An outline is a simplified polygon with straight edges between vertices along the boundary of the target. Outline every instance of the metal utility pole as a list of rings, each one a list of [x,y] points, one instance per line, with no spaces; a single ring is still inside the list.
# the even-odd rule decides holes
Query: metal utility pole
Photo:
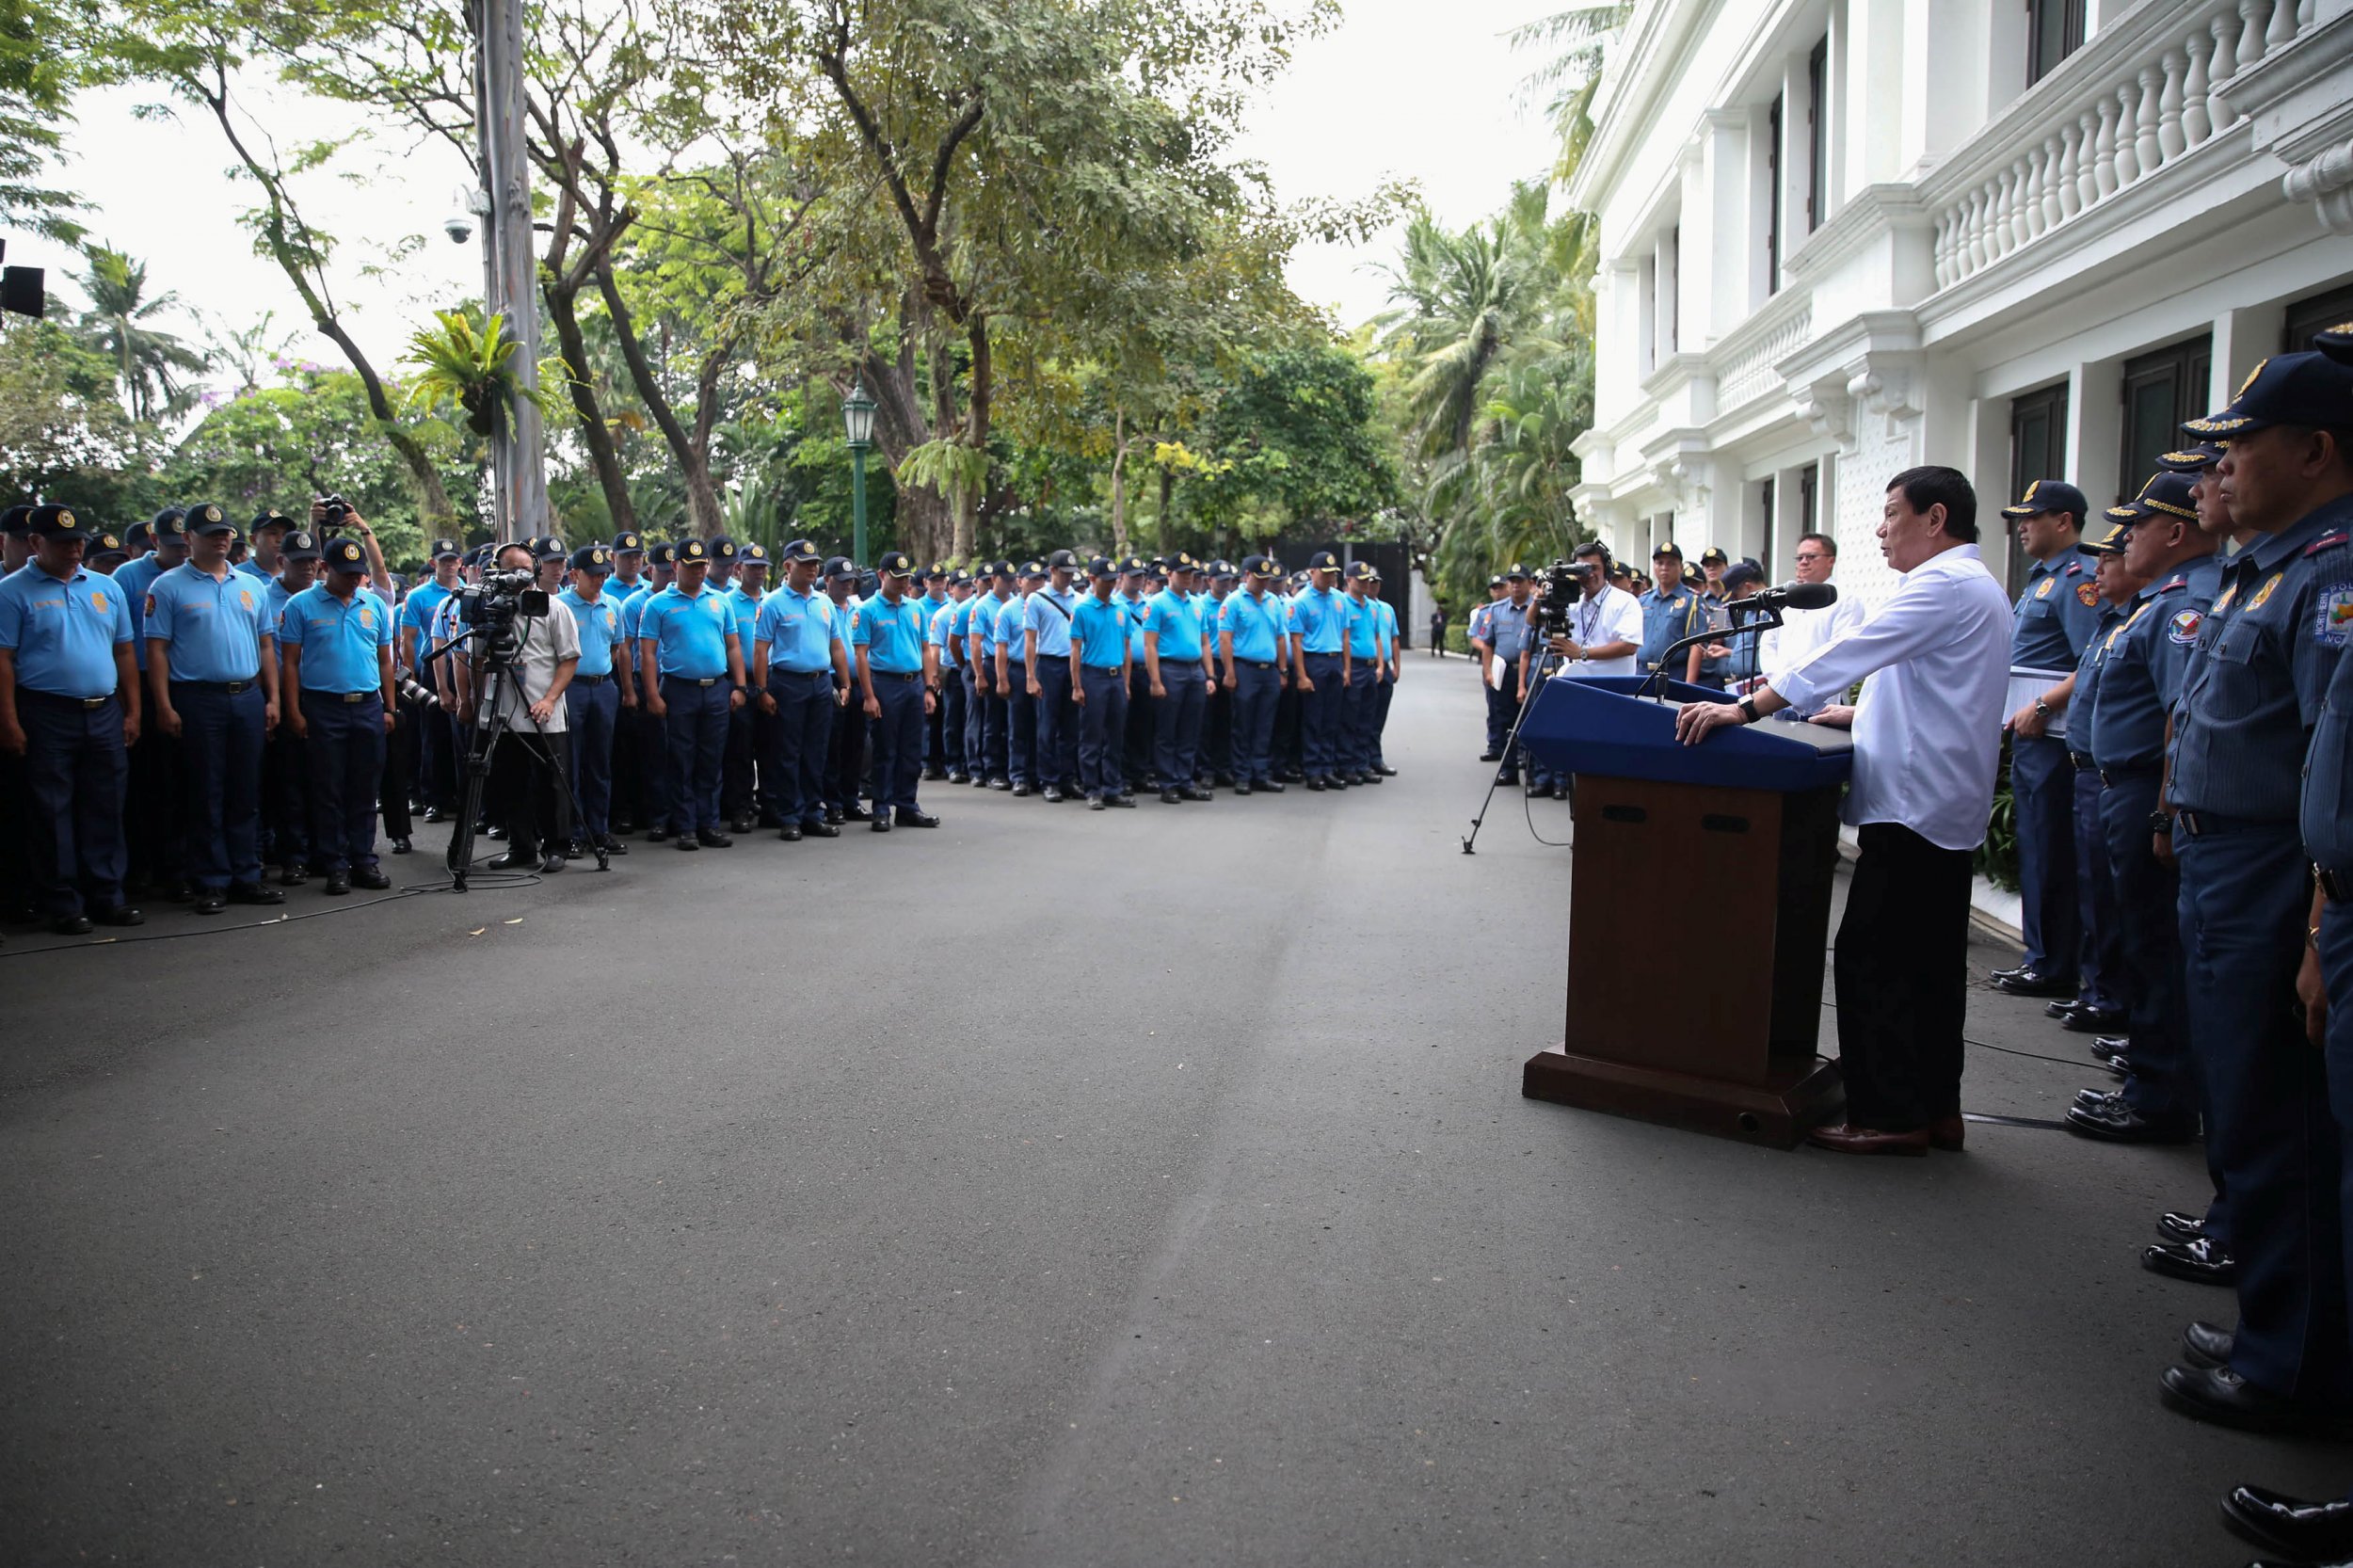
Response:
[[[504,336],[518,346],[511,361],[518,388],[536,391],[540,341],[528,159],[524,144],[522,0],[475,0],[477,134],[486,208],[482,215],[487,312],[504,316]],[[492,440],[496,534],[503,542],[550,531],[544,460],[544,426],[537,404],[520,396],[503,415]]]

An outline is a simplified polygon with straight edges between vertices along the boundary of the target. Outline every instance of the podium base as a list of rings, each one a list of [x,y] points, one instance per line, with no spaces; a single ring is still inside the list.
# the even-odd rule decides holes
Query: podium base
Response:
[[[1559,1047],[1538,1052],[1524,1064],[1523,1096],[1781,1148],[1794,1148],[1809,1128],[1830,1120],[1843,1102],[1843,1087],[1836,1064],[1817,1056],[1805,1064],[1772,1074],[1762,1084],[1748,1084],[1573,1054]]]

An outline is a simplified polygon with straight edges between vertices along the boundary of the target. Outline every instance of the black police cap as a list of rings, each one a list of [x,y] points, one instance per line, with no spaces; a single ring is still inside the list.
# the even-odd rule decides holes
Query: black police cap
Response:
[[[296,528],[289,531],[280,544],[280,559],[296,561],[315,561],[322,558],[321,549],[314,536],[305,529]]]
[[[368,569],[365,553],[359,542],[346,536],[328,540],[324,550],[322,557],[328,571],[350,574],[363,573]]]
[[[20,504],[0,511],[0,534],[22,536],[29,533],[29,520],[34,508],[31,504]]]
[[[201,536],[226,533],[235,538],[239,533],[236,523],[229,518],[223,508],[216,504],[201,503],[187,507],[186,518],[190,534]]]
[[[611,554],[601,545],[590,544],[575,550],[568,559],[569,569],[609,574],[613,565]]]
[[[47,504],[32,507],[27,521],[27,528],[32,536],[63,539],[89,539],[92,530],[78,520],[72,509],[60,505]]]

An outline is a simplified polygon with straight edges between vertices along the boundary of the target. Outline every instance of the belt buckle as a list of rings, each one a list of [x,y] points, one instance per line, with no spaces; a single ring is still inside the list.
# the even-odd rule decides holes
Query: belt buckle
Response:
[[[103,708],[111,696],[99,696],[78,699],[84,712],[94,712]]]
[[[2188,835],[2194,838],[2203,835],[2199,813],[2185,810],[2176,812],[2176,821]]]
[[[364,700],[371,694],[361,691],[357,691],[341,694],[340,698],[344,704],[357,704]]]
[[[2314,866],[2315,875],[2317,885],[2325,897],[2331,902],[2342,902],[2353,896],[2353,879],[2341,876],[2333,871]]]

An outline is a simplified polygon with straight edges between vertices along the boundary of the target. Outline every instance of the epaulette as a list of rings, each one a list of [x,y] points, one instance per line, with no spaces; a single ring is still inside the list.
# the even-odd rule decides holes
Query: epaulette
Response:
[[[2082,569],[2082,564],[2080,558],[2071,561],[2065,569],[2065,575],[2078,575]]]
[[[2315,540],[2301,553],[2308,558],[2325,549],[2345,544],[2349,536],[2346,530],[2338,530],[2326,535]]]
[[[2156,588],[2154,592],[2158,594],[2167,593],[2178,588],[2185,588],[2187,584],[2187,577],[2184,576],[2178,576]]]

